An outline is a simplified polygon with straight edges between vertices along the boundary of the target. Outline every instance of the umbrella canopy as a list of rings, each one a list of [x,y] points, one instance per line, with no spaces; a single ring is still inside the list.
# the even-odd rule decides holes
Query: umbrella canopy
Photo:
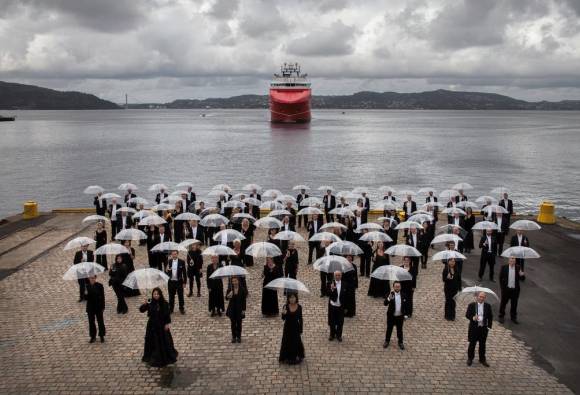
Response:
[[[197,239],[187,239],[178,244],[187,250],[191,244],[202,244],[202,241],[201,241]]]
[[[441,208],[445,207],[444,205],[438,202],[427,202],[421,206],[421,209],[426,211],[431,208],[432,209],[436,208],[434,207]]]
[[[276,197],[281,196],[284,194],[282,192],[276,189],[271,189],[267,190],[262,193],[262,197],[272,199],[278,198]]]
[[[151,248],[151,252],[170,252],[172,251],[187,252],[187,249],[178,243],[170,241],[166,242],[164,242],[157,244]]]
[[[316,270],[328,273],[333,273],[337,271],[346,272],[354,270],[353,265],[345,258],[341,256],[332,255],[328,256],[325,256],[318,259],[314,262],[313,267]]]
[[[237,200],[230,200],[223,205],[223,207],[228,208],[239,208],[243,209],[247,206],[246,205],[244,202]]]
[[[110,193],[105,193],[100,196],[100,199],[112,199],[114,198],[119,199],[123,198],[121,196],[115,193],[109,192]]]
[[[242,267],[235,265],[229,265],[227,266],[223,266],[214,271],[209,278],[212,279],[216,279],[230,277],[239,276],[244,277],[248,275],[247,270]]]
[[[322,185],[317,188],[317,190],[326,192],[326,191],[330,190],[331,192],[335,190],[334,189],[332,186],[326,185]]]
[[[187,212],[177,215],[174,219],[177,220],[183,220],[188,221],[192,220],[201,221],[201,218],[197,215],[193,213]]]
[[[222,245],[215,245],[205,249],[202,253],[202,255],[207,256],[214,256],[231,255],[236,255],[235,251],[229,247]]]
[[[274,200],[270,200],[272,201],[267,201],[260,204],[260,209],[273,210],[281,210],[285,208],[284,204]]]
[[[177,196],[186,195],[189,193],[185,190],[179,190],[179,189],[170,193],[170,196]]]
[[[153,215],[157,215],[148,210],[140,210],[136,212],[133,217],[134,220],[141,221],[146,218]],[[140,223],[140,225],[144,225],[142,224]]]
[[[310,293],[306,286],[301,282],[295,279],[291,278],[282,277],[273,280],[264,286],[264,288],[275,290],[281,290],[293,292],[297,292]]]
[[[470,184],[465,182],[461,182],[452,186],[452,189],[457,190],[472,190],[473,188],[474,187]]]
[[[104,272],[105,268],[99,264],[92,262],[80,262],[80,263],[72,265],[63,276],[64,280],[70,281],[92,277]]]
[[[254,223],[256,220],[256,218],[251,215],[247,213],[237,213],[233,215],[232,220],[233,222],[240,223],[245,219],[247,219],[251,222],[249,223]]]
[[[453,215],[457,214],[461,216],[465,216],[466,214],[467,213],[463,210],[457,207],[447,207],[449,208],[445,208],[442,212],[444,214]]]
[[[279,209],[281,210],[272,210],[268,215],[268,216],[273,217],[277,217],[292,216],[292,214],[288,211],[284,209]]]
[[[532,248],[520,246],[514,246],[516,247],[511,247],[503,251],[502,255],[500,256],[508,258],[512,256],[519,259],[535,259],[540,258],[540,255],[534,250]]]
[[[260,228],[272,229],[273,228],[279,228],[283,226],[282,222],[276,218],[272,217],[265,217],[258,219],[254,224],[255,227]]]
[[[410,190],[399,190],[398,193],[399,195],[404,196],[414,196],[417,194],[414,191]]]
[[[498,225],[494,222],[486,221],[482,221],[477,223],[472,227],[472,230],[487,230],[489,229],[494,230],[498,230]]]
[[[362,235],[359,239],[361,241],[370,242],[368,241],[375,242],[381,241],[384,242],[391,242],[393,241],[391,237],[384,233],[379,231],[372,231]]]
[[[130,199],[126,202],[129,204],[142,205],[148,205],[149,203],[149,201],[148,200],[141,197],[135,197]]]
[[[481,212],[482,211],[489,215],[491,213],[497,213],[508,214],[509,212],[502,206],[496,204],[492,204],[482,208]]]
[[[204,217],[203,218],[200,222],[201,225],[204,226],[214,227],[218,227],[223,224],[227,225],[229,221],[226,217],[220,214],[215,213],[213,214],[209,214]]]
[[[249,197],[242,199],[242,202],[246,203],[253,206],[259,206],[262,204],[261,200],[255,198]]]
[[[366,223],[362,224],[356,228],[355,232],[359,233],[363,230],[375,231],[379,231],[383,230],[382,226],[376,223],[368,222],[370,223]]]
[[[397,203],[387,200],[384,200],[376,202],[375,207],[376,209],[383,210],[396,210],[400,207]]]
[[[314,234],[309,240],[309,241],[314,242],[329,241],[334,242],[339,241],[342,239],[340,237],[333,233],[327,232],[321,232]]]
[[[344,225],[338,222],[328,222],[320,227],[320,230],[324,230],[328,229],[337,228],[345,230],[347,229],[347,226]]]
[[[228,194],[224,191],[219,189],[212,189],[209,193],[208,191],[208,196],[215,197],[226,197],[227,195]]]
[[[243,240],[247,238],[240,232],[234,229],[223,229],[213,235],[213,240],[216,241],[221,241],[224,236],[226,237],[227,242],[232,242],[235,240]]]
[[[390,186],[380,186],[379,189],[379,191],[386,193],[391,192],[392,194],[396,193],[396,189]]]
[[[212,190],[219,190],[224,191],[233,189],[227,184],[218,184],[214,186],[213,185]]]
[[[324,212],[320,209],[315,207],[305,207],[297,212],[297,215],[322,215],[323,213]],[[302,205],[302,201],[300,204]]]
[[[121,190],[127,191],[130,190],[134,191],[138,190],[138,188],[135,184],[129,183],[124,183],[120,185],[119,185],[118,189]]]
[[[345,216],[354,217],[355,215],[351,209],[346,207],[338,207],[329,211],[329,213],[334,215]]]
[[[404,229],[410,229],[412,228],[421,229],[422,227],[421,223],[412,221],[406,221],[402,222],[395,227],[395,229],[399,230]]]
[[[266,242],[256,242],[251,245],[245,250],[245,254],[251,256],[255,258],[266,257],[273,257],[283,255],[279,247],[272,243]]]
[[[362,249],[354,243],[349,241],[344,241],[336,241],[329,245],[329,253],[339,255],[360,255],[364,253]]]
[[[456,207],[466,210],[468,208],[474,209],[478,209],[479,208],[478,204],[475,203],[470,201],[462,201],[458,203],[457,202]]]
[[[130,214],[135,214],[136,212],[136,210],[130,207],[122,207],[116,211],[119,213],[123,213],[124,212]]]
[[[301,206],[311,206],[309,207],[317,206],[321,206],[323,205],[323,201],[321,198],[313,196],[312,196],[302,200],[300,203]]]
[[[405,269],[401,267],[392,265],[382,265],[370,274],[372,278],[376,278],[380,280],[393,281],[407,281],[412,280],[412,275]]]
[[[252,190],[261,191],[262,189],[263,188],[259,185],[254,183],[249,183],[251,184],[246,184],[242,189],[245,191],[254,191]]]
[[[96,255],[113,255],[122,254],[127,253],[125,254],[130,254],[131,252],[128,248],[120,244],[116,243],[108,243],[96,249],[94,253]]]
[[[486,301],[491,302],[499,302],[499,298],[495,292],[488,288],[476,286],[471,286],[473,287],[468,287],[464,288],[461,292],[457,293],[454,298],[457,302],[462,303],[470,303],[474,301],[477,296],[480,292],[484,292],[487,297]]]
[[[193,188],[194,186],[194,184],[190,182],[184,181],[185,182],[181,182],[176,185],[177,188]]]
[[[93,195],[94,194],[103,193],[105,189],[100,186],[96,185],[92,185],[87,187],[86,187],[84,191],[82,192],[85,194],[89,194]]]
[[[481,204],[489,202],[492,204],[497,204],[498,202],[499,201],[495,198],[491,196],[484,195],[479,197],[475,200],[477,203],[481,203]]]
[[[310,190],[310,187],[306,185],[302,184],[298,185],[297,185],[292,188],[294,190],[306,190],[306,191]]]
[[[274,239],[279,240],[289,240],[302,242],[306,240],[298,233],[293,231],[287,230],[289,231],[282,231],[278,233],[274,236]]]
[[[460,237],[464,238],[467,234],[468,232],[460,226],[459,225],[451,224],[447,224],[438,228],[438,233],[453,233],[454,230],[458,228],[459,232]]]
[[[161,200],[164,203],[174,204],[179,201],[183,200],[180,195],[169,195],[169,196]],[[173,205],[171,209],[175,209]]]
[[[154,184],[149,187],[149,191],[159,192],[163,190],[163,191],[167,191],[168,189],[168,187],[164,184],[158,183],[160,184]]]
[[[511,229],[520,230],[540,230],[541,226],[535,222],[530,220],[518,220],[511,224],[510,227]]]
[[[140,221],[139,224],[145,226],[155,225],[156,226],[161,225],[166,223],[166,220],[159,216],[155,214],[147,216]]]
[[[442,251],[440,251],[436,253],[432,256],[432,260],[435,261],[440,260],[459,259],[463,260],[467,259],[464,255],[456,251],[450,250],[452,251],[446,250]]]
[[[288,195],[284,194],[286,195],[281,195],[277,197],[276,196],[276,200],[286,204],[289,202],[293,204],[295,204],[297,199],[290,195]]]
[[[415,214],[408,218],[407,222],[416,222],[421,224],[424,222],[429,222],[433,221],[434,217],[430,214],[418,213],[419,214]]]
[[[82,246],[94,244],[97,242],[94,239],[87,237],[80,236],[82,237],[77,237],[71,240],[67,243],[63,249],[65,251],[81,248]]]
[[[498,187],[494,188],[490,191],[490,193],[500,195],[500,196],[507,192],[509,195],[509,191],[510,192],[508,188],[503,186]]]
[[[129,274],[123,283],[123,285],[131,289],[148,290],[167,285],[168,279],[169,281],[169,276],[163,272],[157,269],[151,268],[146,268],[144,269],[139,269],[134,271]]]
[[[452,190],[447,189],[449,190],[444,190],[439,194],[439,198],[444,200],[448,200],[455,197],[459,195],[459,194],[456,190],[450,189]]]
[[[431,244],[437,244],[442,243],[453,242],[457,245],[459,241],[463,241],[463,239],[458,236],[453,234],[446,233],[444,234],[440,234],[434,237],[432,241],[431,240]]]
[[[125,229],[117,233],[115,237],[116,240],[142,240],[147,239],[147,235],[142,231],[137,229]]]
[[[421,256],[421,252],[420,252],[415,248],[411,246],[403,244],[396,244],[396,245],[389,247],[386,251],[387,254],[393,256],[402,256],[419,257]]]
[[[95,222],[110,222],[110,221],[107,217],[99,215],[90,215],[86,217],[82,220],[82,222],[83,224]]]
[[[174,208],[174,206],[170,204],[166,203],[161,203],[157,205],[151,207],[151,210],[156,211],[162,211],[173,210]]]
[[[429,192],[433,192],[434,195],[436,195],[436,190],[434,188],[430,187],[423,187],[418,190],[418,194],[428,194]]]

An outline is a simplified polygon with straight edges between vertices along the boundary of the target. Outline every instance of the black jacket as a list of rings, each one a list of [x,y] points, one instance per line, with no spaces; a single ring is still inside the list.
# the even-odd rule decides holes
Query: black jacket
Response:
[[[469,321],[468,337],[469,341],[477,340],[476,332],[478,325],[478,321],[473,321],[473,317],[477,314],[477,302],[471,302],[468,306],[466,313],[466,317]],[[493,318],[492,310],[490,304],[484,301],[483,316],[483,327],[486,330],[492,328]]]
[[[520,246],[517,234],[511,237],[510,246],[512,247],[516,246]],[[522,242],[521,246],[528,247],[529,247],[529,240],[526,235],[522,235]]]
[[[387,318],[393,318],[395,313],[396,308],[394,294],[393,290],[389,295],[391,299],[388,297],[384,299],[384,306],[388,306],[387,311]],[[404,292],[400,292],[401,298],[401,315],[403,316],[408,315],[409,305],[409,301]]]
[[[106,199],[101,199],[100,200],[98,196],[95,196],[94,201],[94,205],[96,210],[96,214],[104,216],[107,210],[107,203]]]
[[[75,254],[73,263],[76,264],[80,263],[82,260],[82,251],[78,250]],[[87,250],[87,262],[94,262],[94,255],[93,251],[89,250]]]
[[[307,226],[309,237],[310,238],[320,231],[320,228],[323,224],[321,220],[318,217],[313,220],[308,222]],[[314,226],[314,222],[316,222],[316,230],[315,232]]]
[[[89,282],[86,286],[87,290],[86,303],[86,313],[94,313],[105,310],[105,297],[103,285],[97,282],[92,286]]]
[[[335,284],[334,280],[328,284],[328,290],[329,300],[328,304],[330,308],[330,301],[336,302],[337,300],[340,301],[341,308],[344,308],[345,306],[348,290],[349,285],[343,280],[341,280],[341,284],[340,295],[337,290],[338,289],[331,290],[331,284]]]
[[[323,201],[324,211],[328,211],[334,209],[336,206],[336,199],[334,195],[330,195],[330,208],[327,207],[327,203],[328,201],[329,195],[325,194],[323,198]]]
[[[485,233],[480,240],[479,247],[481,250],[481,254],[484,255],[488,250],[488,246],[485,246],[485,245],[487,241],[487,236]],[[491,254],[496,255],[497,253],[497,241],[495,235],[491,235]]]
[[[500,287],[503,292],[508,289],[509,269],[509,264],[501,266],[499,276]],[[520,274],[521,268],[517,263],[515,266],[515,289],[518,290],[520,289]]]
[[[183,283],[187,282],[186,277],[186,269],[185,262],[181,259],[178,258],[177,275],[177,281]],[[166,273],[169,277],[169,280],[173,279],[172,278],[172,264],[173,260],[170,258],[168,258],[167,263]]]

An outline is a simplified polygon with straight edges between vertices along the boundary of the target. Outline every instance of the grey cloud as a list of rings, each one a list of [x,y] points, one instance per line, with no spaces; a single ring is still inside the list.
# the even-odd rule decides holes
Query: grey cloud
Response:
[[[212,4],[207,14],[217,19],[227,20],[232,18],[237,12],[239,8],[239,0],[215,0]]]
[[[282,16],[278,7],[274,2],[267,0],[258,0],[253,3],[247,2],[243,4],[244,8],[243,16],[240,19],[240,30],[249,37],[258,38],[266,36],[270,36],[274,33],[279,34],[285,32],[289,29],[289,24]]]
[[[351,54],[354,50],[353,41],[355,37],[356,29],[354,26],[349,26],[340,21],[336,21],[327,28],[312,31],[306,35],[290,42],[286,48],[288,53],[301,56],[335,56]]]

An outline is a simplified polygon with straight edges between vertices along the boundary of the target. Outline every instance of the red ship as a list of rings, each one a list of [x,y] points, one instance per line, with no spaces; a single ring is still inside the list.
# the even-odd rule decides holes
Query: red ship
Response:
[[[311,85],[307,78],[307,74],[301,74],[299,63],[290,64],[284,63],[280,69],[280,74],[275,74],[270,86],[269,100],[271,116],[271,122],[280,123],[305,123],[310,122],[311,118],[310,106],[311,96]]]

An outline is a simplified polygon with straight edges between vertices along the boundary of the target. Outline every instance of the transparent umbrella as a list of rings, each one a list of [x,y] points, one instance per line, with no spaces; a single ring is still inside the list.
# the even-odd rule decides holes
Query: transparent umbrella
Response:
[[[157,269],[151,268],[147,268],[143,269],[139,269],[134,271],[129,274],[123,283],[123,285],[129,288],[133,289],[146,290],[150,290],[158,287],[162,287],[166,285],[169,279],[169,276],[163,272]]]
[[[201,221],[201,218],[196,214],[188,212],[187,212],[179,214],[175,218],[175,220],[183,220],[188,221],[192,220]]]
[[[422,187],[424,188],[420,188],[418,191],[419,194],[428,194],[429,192],[433,192],[434,195],[436,195],[436,190],[434,188],[430,187]]]
[[[187,239],[178,244],[187,250],[191,244],[202,244],[202,241],[201,241],[197,239]]]
[[[502,206],[496,204],[492,204],[482,208],[482,210],[481,211],[486,213],[487,214],[494,213],[498,214],[496,213],[508,214],[509,212]]]
[[[110,221],[107,217],[100,215],[90,215],[86,217],[82,220],[82,221],[83,224],[96,222],[110,222]]]
[[[212,256],[217,255],[215,256],[230,255],[236,255],[235,251],[229,247],[222,245],[215,245],[205,249],[202,253],[202,255],[207,256]]]
[[[347,229],[347,226],[344,225],[338,222],[328,222],[320,227],[320,230],[323,230],[337,228],[345,230]]]
[[[281,221],[276,218],[272,217],[265,217],[258,219],[254,224],[255,227],[260,228],[270,229],[275,228],[279,228],[283,225]]]
[[[226,208],[237,208],[244,209],[246,208],[246,204],[244,202],[236,200],[231,200],[222,205]]]
[[[421,224],[424,222],[429,222],[433,221],[434,217],[433,216],[429,214],[425,214],[419,213],[420,214],[415,214],[408,218],[408,222],[416,222]]]
[[[136,212],[136,210],[130,207],[122,207],[116,211],[119,213],[123,213],[124,212],[130,214],[135,214]]]
[[[139,224],[145,226],[155,225],[156,226],[161,225],[166,223],[166,220],[159,216],[155,214],[151,215],[149,215],[149,216],[140,220]]]
[[[514,246],[504,250],[501,256],[506,258],[513,257],[520,259],[536,259],[541,257],[534,249],[528,247],[518,246]]]
[[[253,183],[252,183],[245,185],[243,188],[244,191],[254,191],[252,190],[261,191],[262,189],[262,187],[260,185]]]
[[[379,231],[372,231],[362,235],[359,239],[361,241],[370,242],[368,241],[375,242],[381,241],[384,242],[391,242],[393,241],[391,237],[384,233]]]
[[[415,248],[411,246],[403,244],[398,244],[388,248],[386,252],[388,255],[395,256],[401,256],[420,257],[422,254]]]
[[[449,207],[442,210],[443,215],[444,214],[453,215],[457,214],[461,216],[465,216],[466,214],[467,213],[463,210],[457,207]]]
[[[107,193],[105,193],[100,196],[100,199],[113,199],[113,198],[117,199],[121,199],[122,197],[119,195],[115,193],[111,192]]]
[[[470,201],[462,201],[458,203],[457,202],[456,207],[466,210],[468,208],[474,209],[478,209],[479,208],[478,204],[475,203]]]
[[[292,188],[294,190],[306,190],[306,191],[310,190],[310,187],[306,185],[302,184],[298,185],[297,185]]]
[[[438,228],[438,233],[453,233],[454,230],[457,229],[459,230],[459,236],[463,238],[467,235],[468,232],[460,226],[458,225],[451,224],[447,224]]]
[[[251,245],[245,250],[245,254],[251,256],[255,258],[266,257],[274,257],[282,255],[282,253],[279,247],[272,243],[266,242],[256,242]]]
[[[439,198],[444,200],[448,200],[455,197],[459,196],[459,194],[456,190],[450,189],[446,190],[444,190],[439,194]]]
[[[287,230],[289,231],[284,231],[277,233],[274,237],[274,239],[279,240],[289,240],[302,242],[306,240],[298,233],[293,231]]]
[[[383,201],[376,202],[375,207],[376,209],[381,210],[397,210],[400,206],[397,204],[388,200],[381,200]]]
[[[124,183],[120,185],[119,185],[118,189],[121,190],[126,191],[130,190],[134,191],[138,190],[138,188],[135,184],[129,183]]]
[[[395,227],[395,229],[399,230],[415,228],[417,229],[421,229],[423,227],[422,226],[419,222],[409,221],[406,221],[402,222]]]
[[[277,201],[273,200],[271,201],[267,201],[260,204],[260,209],[271,210],[281,210],[285,208],[285,206],[281,203]]]
[[[62,278],[65,280],[70,281],[92,277],[104,272],[105,268],[99,264],[92,262],[82,262],[72,265],[65,273]]]
[[[170,204],[166,203],[161,203],[157,205],[151,207],[151,210],[156,211],[162,211],[173,210],[174,208],[174,206]]]
[[[194,184],[190,182],[184,181],[185,182],[181,182],[176,185],[177,188],[193,188],[194,186]]]
[[[333,254],[342,255],[360,255],[364,253],[362,249],[354,243],[349,241],[344,241],[336,241],[329,245],[329,253]]]
[[[371,277],[381,280],[390,281],[405,281],[412,280],[412,275],[405,269],[401,267],[393,265],[385,265],[379,267],[371,273]]]
[[[351,209],[344,207],[338,207],[329,211],[329,213],[334,215],[345,216],[354,217],[355,215]]]
[[[445,251],[440,251],[436,253],[432,256],[432,260],[435,261],[440,260],[459,259],[464,260],[468,259],[464,255],[456,251],[450,250],[443,250]]]
[[[401,196],[405,196],[403,197],[410,196],[414,196],[417,194],[414,191],[410,190],[399,190],[398,193]]]
[[[293,292],[297,292],[310,293],[306,286],[301,282],[292,278],[281,277],[274,280],[265,285],[264,288],[275,290],[281,290]]]
[[[255,198],[249,197],[242,199],[242,203],[243,202],[253,206],[259,206],[263,203],[261,201]]]
[[[270,217],[277,217],[292,216],[292,214],[288,211],[284,209],[279,209],[281,210],[273,210],[267,215]]]
[[[486,230],[490,229],[492,230],[496,230],[498,229],[498,225],[494,222],[486,221],[480,221],[482,222],[477,222],[472,228],[472,230]]]
[[[357,227],[355,231],[358,233],[362,232],[362,230],[375,231],[379,231],[383,230],[383,227],[380,225],[376,223],[368,222],[370,223],[364,223]]]
[[[147,239],[147,235],[142,231],[137,229],[125,229],[117,233],[115,237],[116,240],[135,240],[133,241]]]
[[[151,252],[169,252],[174,251],[183,252],[187,252],[187,249],[183,247],[178,243],[170,241],[166,242],[164,242],[156,244],[155,246],[151,248]]]
[[[82,246],[94,244],[97,242],[94,239],[87,237],[80,236],[82,237],[77,237],[71,240],[67,243],[63,249],[65,251],[81,248]]]
[[[213,185],[212,190],[219,190],[224,191],[233,189],[227,184],[218,184],[214,186]]]
[[[447,233],[443,233],[445,234],[440,234],[434,237],[432,241],[431,240],[431,244],[437,244],[441,243],[454,242],[456,245],[459,241],[463,241],[463,239],[456,235]]]
[[[96,185],[92,185],[87,187],[86,187],[83,193],[86,194],[94,195],[98,193],[103,193],[105,189],[100,186]]]
[[[244,219],[248,219],[250,223],[254,223],[256,220],[256,218],[251,215],[247,213],[235,213],[232,218],[232,222],[239,223],[241,223]]]
[[[346,272],[354,270],[353,265],[345,258],[341,256],[332,255],[328,256],[325,256],[318,259],[314,262],[313,267],[316,270],[328,273],[333,273],[337,271]]]
[[[228,242],[232,242],[235,240],[243,240],[247,238],[240,232],[234,229],[223,229],[213,235],[213,240],[216,241],[221,241],[224,235],[227,241]]]
[[[170,193],[170,196],[177,196],[186,195],[189,193],[185,190],[179,189]]]
[[[164,184],[158,183],[160,184],[154,184],[149,187],[149,191],[159,192],[163,190],[163,191],[167,191],[168,189],[168,187]]]
[[[535,222],[530,220],[518,220],[511,224],[510,227],[511,229],[520,230],[540,230],[541,226]]]
[[[320,208],[323,204],[323,200],[321,198],[312,196],[311,197],[303,199],[300,204],[302,205],[300,206],[311,206],[309,207],[320,206]]]
[[[120,244],[116,243],[108,243],[96,249],[94,253],[96,255],[113,255],[122,254],[127,253],[125,254],[130,254],[131,252],[128,248]]]
[[[220,214],[214,214],[209,214],[204,217],[200,222],[201,225],[204,226],[214,227],[218,227],[223,224],[227,225],[229,221],[226,217]]]
[[[271,189],[267,190],[262,193],[262,197],[265,198],[274,199],[278,197],[278,196],[282,196],[283,194],[282,192],[276,189]]]
[[[470,184],[465,182],[461,182],[454,185],[453,185],[452,189],[459,190],[472,190],[473,188],[474,187]]]
[[[297,212],[297,215],[322,215],[323,213],[323,211],[318,208],[314,207],[305,207]],[[303,205],[302,203],[301,201],[301,205]]]
[[[289,195],[283,195],[276,197],[276,200],[284,204],[286,204],[289,202],[293,204],[294,205],[296,204],[296,200],[293,196]]]
[[[242,267],[235,265],[226,265],[228,266],[223,266],[215,270],[209,278],[211,279],[215,279],[231,277],[244,277],[248,275],[248,271]]]
[[[145,205],[149,205],[149,201],[148,200],[141,197],[135,197],[130,199],[126,202],[129,204],[142,205],[147,206]]]
[[[208,196],[213,197],[226,197],[227,195],[228,194],[224,191],[219,189],[214,189],[209,192],[208,191]]]
[[[317,188],[317,190],[326,192],[326,191],[330,190],[331,192],[335,190],[334,189],[332,186],[326,185],[322,185]]]
[[[329,241],[333,242],[340,241],[340,237],[333,233],[327,232],[321,232],[314,234],[309,240],[309,241],[314,242]]]
[[[483,292],[487,295],[486,302],[499,302],[499,298],[495,292],[488,288],[476,286],[471,286],[473,287],[468,287],[464,288],[461,292],[457,293],[454,298],[457,302],[462,303],[469,303],[474,302],[479,293]]]
[[[484,203],[497,204],[498,202],[498,200],[491,196],[485,195],[479,197],[475,200],[477,203],[484,204]]]

